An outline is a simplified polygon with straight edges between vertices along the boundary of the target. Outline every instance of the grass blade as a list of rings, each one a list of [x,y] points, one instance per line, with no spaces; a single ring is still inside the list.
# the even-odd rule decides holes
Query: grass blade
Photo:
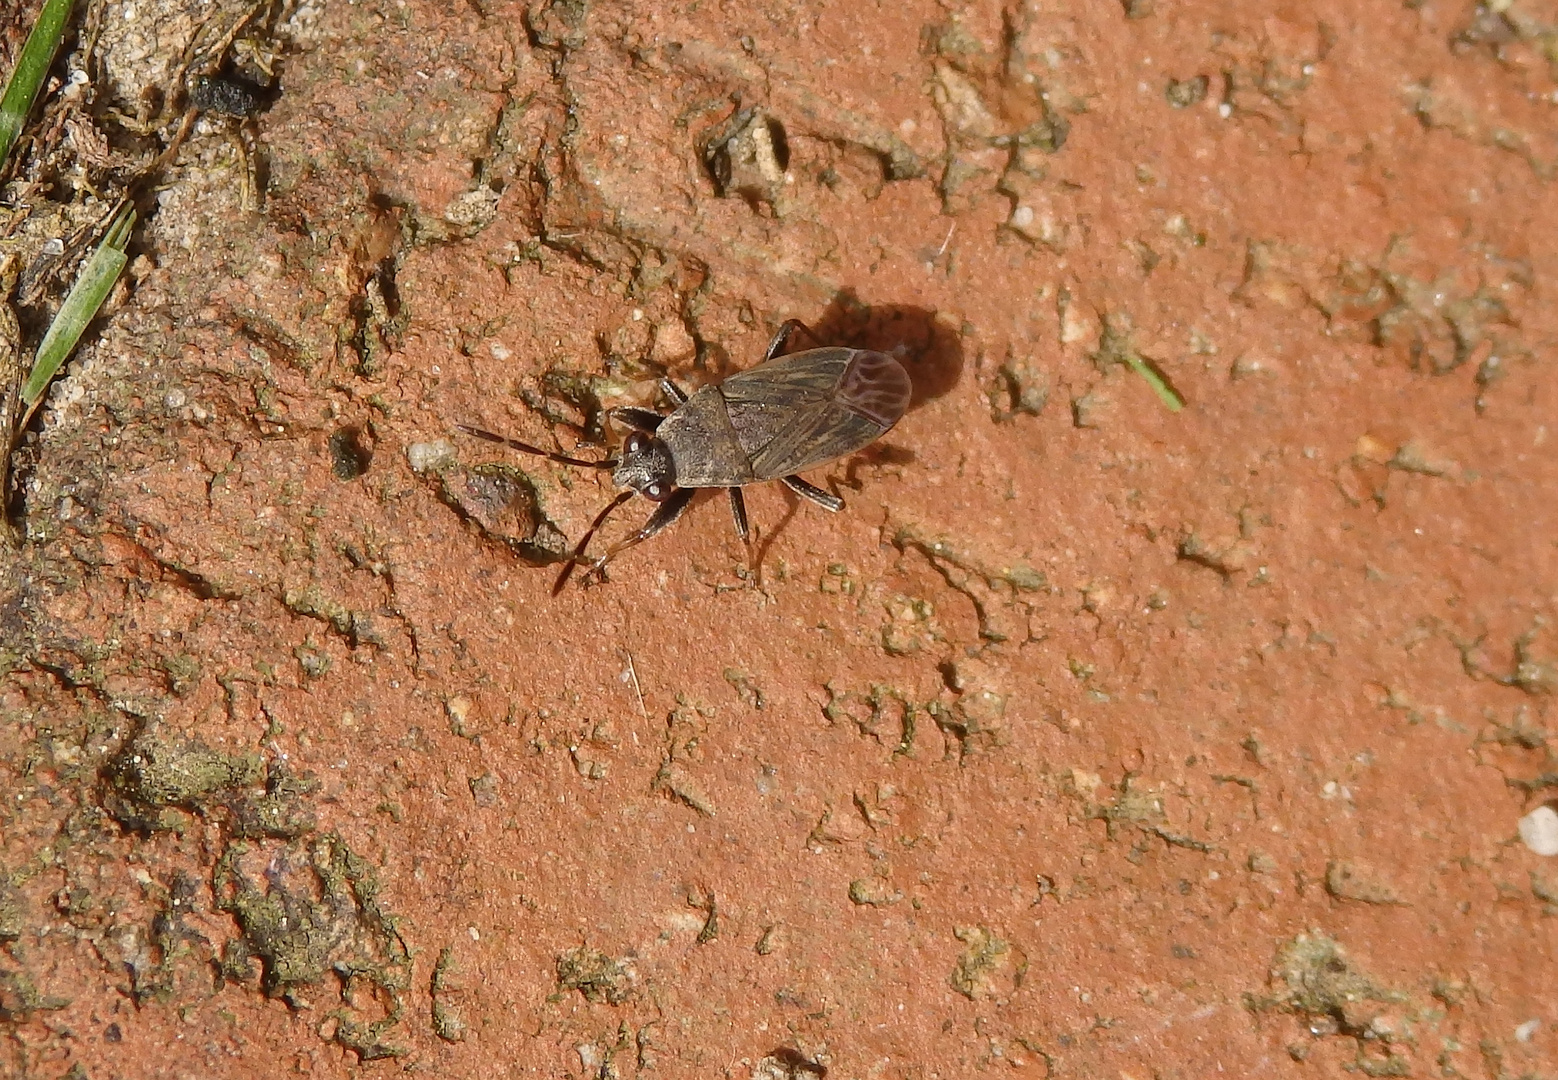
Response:
[[[1099,344],[1092,357],[1095,364],[1101,372],[1107,370],[1110,364],[1123,363],[1146,381],[1163,404],[1172,412],[1182,411],[1185,403],[1183,398],[1155,363],[1138,352],[1132,341],[1132,321],[1125,312],[1102,314],[1102,327]]]
[[[1155,367],[1133,352],[1128,352],[1121,358],[1129,367],[1147,381],[1159,398],[1170,411],[1179,412],[1184,406],[1184,400]]]
[[[64,34],[74,0],[45,0],[37,20],[24,45],[0,103],[0,168],[4,165],[12,148],[20,135],[37,94],[47,74]]]
[[[46,389],[111,291],[127,261],[126,248],[136,217],[134,209],[126,205],[115,217],[60,308],[39,346],[32,369],[23,387],[21,396],[30,417]]]

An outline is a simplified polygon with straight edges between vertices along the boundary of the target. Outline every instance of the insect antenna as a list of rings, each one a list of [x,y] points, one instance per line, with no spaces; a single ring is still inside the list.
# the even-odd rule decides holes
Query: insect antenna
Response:
[[[584,560],[584,553],[591,539],[612,512],[634,496],[636,492],[630,489],[619,494],[599,512],[568,558],[552,589],[552,595],[557,596],[565,586],[576,566]]]
[[[526,453],[543,457],[561,464],[593,468],[614,468],[618,463],[617,459],[589,460],[575,458],[552,451],[548,451],[521,441],[485,430],[457,423],[453,426],[470,435]]]

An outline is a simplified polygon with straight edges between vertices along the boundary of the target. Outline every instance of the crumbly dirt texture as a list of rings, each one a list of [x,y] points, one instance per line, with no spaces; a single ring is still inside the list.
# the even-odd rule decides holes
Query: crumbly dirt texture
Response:
[[[14,343],[28,356],[70,279],[27,275],[49,242],[100,221],[122,186],[140,211],[126,277],[13,455],[0,599],[0,1074],[34,1079],[312,1076],[853,1078],[1558,1075],[1553,943],[1558,867],[1519,842],[1516,822],[1558,788],[1552,729],[1558,677],[1558,303],[1558,8],[1541,0],[1357,2],[658,3],[372,0],[266,5],[122,0],[83,4],[3,194]],[[848,503],[832,515],[773,484],[747,490],[761,572],[752,574],[720,492],[613,565],[605,583],[550,593],[562,557],[613,493],[606,478],[470,438],[461,423],[590,458],[621,440],[604,409],[655,405],[659,375],[694,388],[754,364],[784,319],[803,319],[827,342],[894,350],[916,381],[912,409],[879,445],[807,476]],[[639,499],[604,527],[609,544],[649,516]],[[31,14],[13,6],[1,45],[14,57]]]

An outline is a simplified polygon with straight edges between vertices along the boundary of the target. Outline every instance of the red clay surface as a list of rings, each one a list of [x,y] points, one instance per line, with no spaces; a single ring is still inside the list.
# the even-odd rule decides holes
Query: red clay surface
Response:
[[[1555,784],[1549,731],[1558,672],[1558,397],[1552,375],[1558,11],[1542,3],[1098,4],[332,4],[281,25],[280,96],[251,124],[265,200],[246,209],[235,123],[198,126],[148,211],[129,287],[17,457],[24,544],[0,561],[0,1072],[21,1077],[488,1076],[845,1078],[1302,1076],[1356,1067],[1371,1075],[1509,1077],[1558,1073],[1552,946],[1558,867],[1518,842],[1515,823]],[[550,595],[555,563],[613,493],[601,475],[520,456],[458,433],[462,422],[591,457],[595,405],[650,404],[661,371],[692,387],[749,366],[791,316],[833,342],[896,349],[917,382],[916,405],[880,445],[807,477],[848,502],[833,516],[773,485],[747,491],[763,567],[753,580],[721,494],[615,564],[605,585]],[[754,106],[787,153],[718,138]],[[1149,364],[1186,403],[1173,412],[1128,360]],[[719,195],[704,152],[735,158],[731,193]],[[650,513],[636,500],[606,532],[618,539]]]

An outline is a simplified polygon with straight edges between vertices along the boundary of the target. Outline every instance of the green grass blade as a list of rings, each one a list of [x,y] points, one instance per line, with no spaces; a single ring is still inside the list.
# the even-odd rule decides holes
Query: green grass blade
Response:
[[[1173,412],[1179,412],[1184,406],[1184,401],[1178,393],[1155,368],[1133,352],[1126,352],[1122,358],[1125,363],[1146,380],[1163,403]]]
[[[125,207],[116,217],[70,291],[39,346],[31,372],[22,389],[22,400],[29,408],[34,407],[111,291],[127,261],[125,250],[136,216],[133,208]]]
[[[0,103],[0,168],[4,163],[22,131],[37,94],[47,74],[64,34],[74,0],[45,0],[37,20],[24,45]]]

